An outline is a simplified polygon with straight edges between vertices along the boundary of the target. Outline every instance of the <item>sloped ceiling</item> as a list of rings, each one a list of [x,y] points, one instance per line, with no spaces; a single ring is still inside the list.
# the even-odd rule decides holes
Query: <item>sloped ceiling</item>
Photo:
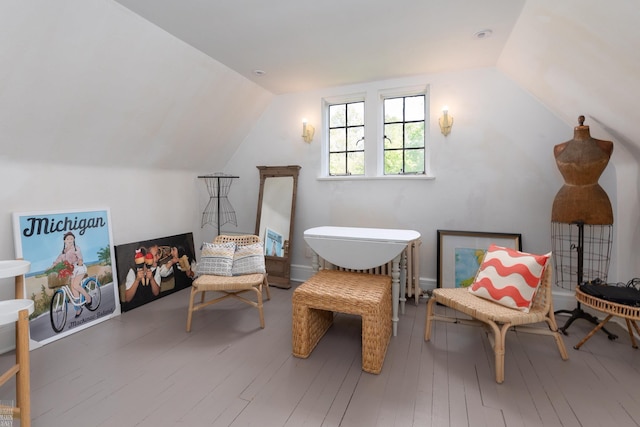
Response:
[[[578,116],[585,115],[587,119],[585,123],[592,128],[591,136],[601,139],[612,139],[620,149],[624,147],[634,157],[636,162],[640,161],[640,139],[636,126],[640,121],[640,109],[638,105],[640,92],[640,6],[633,0],[613,0],[605,2],[594,0],[557,1],[553,0],[528,0],[498,62],[498,67],[539,99],[569,124],[576,125]]]
[[[14,1],[0,2],[0,108],[1,160],[46,163],[149,169],[178,169],[199,172],[214,172],[222,169],[238,145],[242,142],[273,97],[271,93],[217,61],[194,49],[111,0],[62,0],[54,2],[35,0],[27,2]]]
[[[468,0],[429,1],[419,0],[326,0],[322,1],[300,0],[281,0],[274,2],[247,0],[200,1],[194,0],[116,0],[134,12],[276,94],[413,75],[495,65],[524,4],[524,0],[483,0],[481,4]],[[479,41],[473,34],[484,29],[492,29],[492,35]],[[254,70],[265,71],[263,76],[254,75]]]
[[[214,171],[222,168],[276,94],[365,81],[478,67],[498,67],[573,127],[580,113],[606,134],[591,132],[596,138],[611,139],[627,148],[636,163],[640,160],[640,143],[634,128],[640,117],[637,101],[640,90],[640,8],[634,0],[500,0],[400,1],[364,0],[282,0],[270,3],[245,0],[198,1],[194,0],[61,0],[54,2],[38,0],[0,2],[0,53],[0,130],[3,140],[1,158],[35,161],[130,167]],[[472,34],[482,29],[492,29],[491,36],[476,40]],[[256,68],[267,72],[261,77],[252,73]]]
[[[206,2],[191,0],[116,0],[123,5],[273,93],[294,92],[352,83],[476,67],[495,66],[519,83],[571,126],[576,125],[578,115],[587,115],[587,124],[595,125],[609,137],[625,145],[637,158],[640,144],[633,128],[640,118],[636,100],[640,94],[640,29],[640,8],[634,0],[489,0],[479,3],[472,0],[452,0],[444,2],[413,0],[349,0],[256,2],[249,0]],[[480,40],[473,37],[474,32],[491,28],[491,36]],[[253,73],[257,68],[266,72],[261,77]]]

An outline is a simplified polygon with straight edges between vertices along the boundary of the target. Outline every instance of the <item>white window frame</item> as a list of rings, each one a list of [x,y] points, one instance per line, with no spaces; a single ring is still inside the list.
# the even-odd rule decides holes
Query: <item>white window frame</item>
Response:
[[[428,148],[429,144],[429,99],[428,86],[414,86],[405,88],[382,90],[378,92],[378,108],[379,114],[377,122],[379,137],[377,155],[378,157],[376,175],[387,178],[426,178],[430,176],[429,159],[429,152]],[[424,174],[396,174],[384,175],[384,101],[388,98],[395,98],[413,96],[418,96],[422,94],[425,98],[424,107],[424,157],[425,161],[424,168]]]
[[[321,166],[319,180],[356,180],[371,179],[398,180],[433,179],[430,166],[430,143],[429,86],[425,85],[378,90],[374,89],[342,96],[327,97],[322,99]],[[425,95],[425,174],[408,174],[384,175],[384,122],[383,111],[384,99],[411,95]],[[329,176],[329,123],[328,110],[330,105],[364,101],[365,130],[364,128],[365,175],[351,175]]]
[[[322,113],[322,131],[321,144],[322,148],[321,165],[321,174],[320,178],[336,179],[355,178],[361,178],[366,176],[367,166],[366,168],[367,148],[366,142],[367,140],[367,112],[368,108],[366,98],[366,93],[357,93],[344,96],[332,97],[323,98],[321,103]],[[345,175],[333,176],[329,175],[329,125],[329,105],[352,103],[354,102],[364,102],[365,120],[365,175]]]

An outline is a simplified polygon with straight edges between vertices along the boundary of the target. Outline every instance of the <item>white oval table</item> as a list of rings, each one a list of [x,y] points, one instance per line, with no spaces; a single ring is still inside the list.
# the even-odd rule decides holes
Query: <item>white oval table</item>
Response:
[[[8,261],[0,261],[0,278],[6,278],[15,277],[15,291],[16,299],[0,301],[0,325],[16,323],[16,363],[0,376],[0,386],[15,375],[16,379],[16,405],[12,407],[2,406],[2,410],[9,409],[13,417],[17,417],[20,421],[20,426],[31,426],[30,395],[30,367],[29,344],[29,315],[34,312],[34,302],[29,299],[24,299],[24,274],[30,270],[30,262],[22,260],[10,260]]]
[[[349,269],[364,270],[377,267],[392,261],[392,305],[393,335],[397,336],[398,309],[400,302],[400,261],[402,253],[410,242],[420,239],[420,233],[414,230],[390,229],[350,227],[323,226],[309,229],[304,232],[304,239],[313,251],[313,267],[316,272],[319,267],[318,256],[337,266]]]
[[[30,262],[25,260],[0,260],[0,278],[6,278],[15,277],[15,298],[20,299],[24,298],[24,276],[30,269]]]

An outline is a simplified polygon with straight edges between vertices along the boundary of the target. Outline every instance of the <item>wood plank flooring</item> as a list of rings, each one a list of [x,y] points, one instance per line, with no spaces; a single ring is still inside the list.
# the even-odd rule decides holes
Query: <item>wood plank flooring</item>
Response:
[[[579,350],[572,349],[593,326],[581,319],[571,326],[565,340],[570,359],[562,362],[552,337],[508,332],[503,385],[494,382],[493,354],[482,328],[436,322],[430,343],[423,340],[426,305],[422,299],[418,308],[409,300],[398,326],[398,335],[391,340],[381,375],[373,375],[361,371],[360,318],[341,314],[308,359],[298,359],[291,356],[291,290],[271,289],[272,300],[265,302],[266,329],[260,330],[257,310],[230,299],[194,314],[192,333],[185,332],[188,290],[183,290],[31,352],[33,425],[37,427],[80,426],[266,426],[368,426],[638,426],[640,422],[640,353],[632,348],[626,331],[614,324],[608,328],[620,336],[612,342],[600,331]],[[0,388],[0,400],[14,400],[14,380]],[[4,370],[12,363],[13,352],[0,356],[0,368]]]

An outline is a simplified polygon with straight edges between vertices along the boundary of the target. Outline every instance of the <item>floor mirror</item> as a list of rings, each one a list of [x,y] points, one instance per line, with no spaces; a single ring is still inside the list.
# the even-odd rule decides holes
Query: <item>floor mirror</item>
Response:
[[[289,166],[258,166],[260,174],[260,186],[256,222],[256,234],[262,238],[265,246],[265,261],[269,284],[276,287],[287,289],[291,288],[290,279],[290,272],[292,248],[292,242],[298,177],[301,166],[291,165]]]

